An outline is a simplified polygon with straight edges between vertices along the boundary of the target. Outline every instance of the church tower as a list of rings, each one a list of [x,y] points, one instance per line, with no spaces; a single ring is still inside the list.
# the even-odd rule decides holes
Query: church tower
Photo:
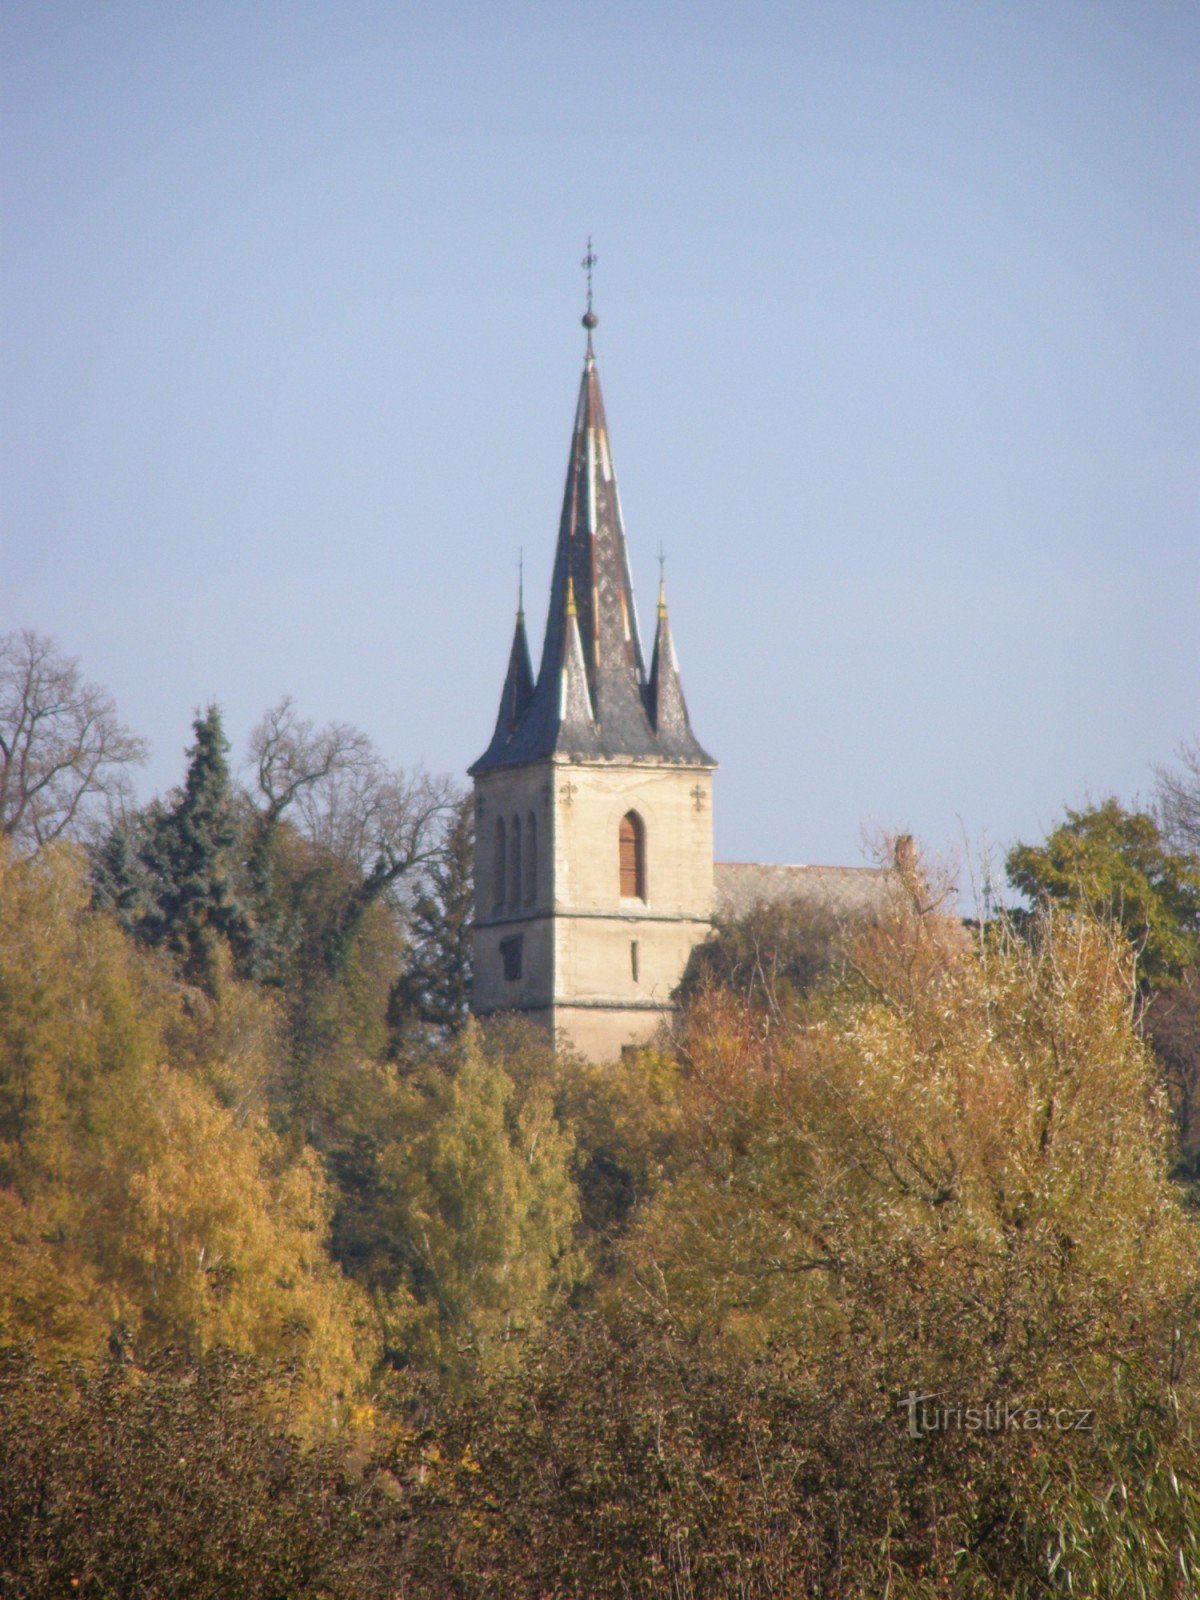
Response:
[[[522,605],[518,614],[494,735],[471,771],[477,797],[473,1009],[478,1015],[519,1010],[591,1060],[613,1059],[625,1044],[646,1041],[673,1009],[670,998],[692,949],[710,927],[713,889],[711,783],[715,763],[692,735],[671,636],[664,590],[660,587],[655,642],[647,674],[639,633],[624,530],[592,340],[595,325],[589,286],[586,354],[575,420],[540,668],[534,681]]]

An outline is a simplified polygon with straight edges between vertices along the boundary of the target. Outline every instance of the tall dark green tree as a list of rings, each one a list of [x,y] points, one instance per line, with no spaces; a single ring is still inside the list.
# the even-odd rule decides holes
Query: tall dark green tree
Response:
[[[238,968],[249,971],[253,956],[253,920],[243,900],[239,882],[240,832],[227,758],[229,747],[224,735],[219,708],[213,704],[194,723],[195,742],[187,753],[189,763],[185,784],[174,805],[161,812],[148,842],[149,866],[156,880],[156,905],[144,924],[147,941],[164,944],[178,954],[186,977],[212,992],[219,980],[224,945]]]
[[[399,1053],[415,1042],[442,1040],[460,1031],[467,1017],[472,974],[470,928],[473,906],[474,813],[471,795],[462,796],[452,811],[439,852],[428,871],[426,884],[415,900],[409,917],[411,946],[408,962],[392,993],[389,1014],[395,1048]]]

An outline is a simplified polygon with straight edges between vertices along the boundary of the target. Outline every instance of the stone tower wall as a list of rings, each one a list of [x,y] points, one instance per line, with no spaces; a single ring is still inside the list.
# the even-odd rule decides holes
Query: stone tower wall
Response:
[[[518,1008],[551,1029],[562,1041],[590,1059],[613,1059],[624,1045],[649,1039],[672,1010],[670,998],[694,945],[708,933],[712,910],[711,772],[703,769],[644,764],[556,762],[480,775],[477,785],[477,846],[474,1010],[481,1013]],[[501,815],[511,840],[512,818],[537,818],[537,891],[531,903],[513,904],[510,882],[498,893],[495,858],[495,820]],[[632,810],[644,825],[645,898],[621,897],[619,850],[620,820]],[[506,977],[501,941],[521,938],[520,977]]]

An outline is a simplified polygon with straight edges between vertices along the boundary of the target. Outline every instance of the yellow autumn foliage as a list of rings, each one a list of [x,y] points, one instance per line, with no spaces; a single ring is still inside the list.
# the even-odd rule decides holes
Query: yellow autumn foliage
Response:
[[[783,1347],[800,1363],[851,1362],[893,1388],[921,1387],[982,1398],[1011,1390],[1097,1399],[1108,1387],[1169,1366],[1176,1328],[1191,1326],[1200,1273],[1200,1232],[1169,1177],[1169,1122],[1153,1064],[1134,1027],[1129,956],[1101,927],[1065,916],[1049,919],[1037,941],[1001,940],[976,948],[938,919],[899,915],[852,946],[854,981],[780,1029],[723,995],[694,1007],[688,1026],[681,1105],[688,1159],[645,1215],[630,1251],[630,1280],[639,1296],[689,1335],[746,1352]]]
[[[0,1330],[6,1339],[32,1339],[46,1355],[91,1353],[111,1336],[141,1353],[172,1344],[197,1354],[217,1346],[296,1364],[327,1397],[349,1390],[366,1374],[371,1354],[364,1296],[331,1264],[325,1249],[332,1201],[316,1156],[291,1153],[267,1125],[259,1108],[261,1082],[273,1069],[278,1031],[269,999],[245,986],[225,984],[220,1015],[90,908],[84,864],[66,848],[24,857],[0,852]]]

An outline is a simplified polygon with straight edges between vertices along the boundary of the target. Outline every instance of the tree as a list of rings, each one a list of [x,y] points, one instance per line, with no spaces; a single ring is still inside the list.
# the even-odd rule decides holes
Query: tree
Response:
[[[240,839],[227,759],[228,748],[218,708],[213,704],[194,723],[195,743],[188,752],[189,764],[184,787],[173,805],[156,816],[147,847],[155,883],[155,906],[143,925],[143,935],[150,943],[164,943],[181,957],[184,976],[212,992],[218,981],[224,945],[245,971],[251,966],[254,929],[239,884]]]
[[[693,949],[676,996],[685,1005],[712,987],[721,987],[767,1009],[789,1010],[821,981],[836,971],[842,958],[845,930],[843,923],[828,907],[799,899],[757,906],[744,916],[720,921],[707,939]]]
[[[1158,988],[1148,997],[1142,1016],[1144,1031],[1164,1071],[1167,1089],[1179,1128],[1181,1173],[1194,1182],[1200,1178],[1200,965],[1193,964],[1183,970],[1177,981]]]
[[[97,908],[112,916],[127,934],[142,938],[155,909],[155,881],[146,860],[151,830],[148,823],[162,814],[159,808],[117,821],[89,851],[94,901]]]
[[[450,816],[438,854],[428,869],[426,880],[407,914],[409,953],[405,968],[393,989],[388,1011],[396,1050],[410,1044],[442,1040],[459,1031],[466,1021],[471,987],[471,922],[474,905],[474,800],[470,794],[461,797]]]
[[[82,678],[76,661],[61,654],[52,640],[29,629],[0,636],[0,831],[25,847],[39,847],[61,836],[79,835],[101,809],[126,793],[128,768],[144,761],[146,745],[119,722],[111,695]]]
[[[622,1276],[549,1327],[515,1384],[486,1388],[438,1428],[439,1456],[415,1443],[395,1469],[413,1483],[410,1559],[467,1593],[730,1596],[960,1596],[1004,1600],[1068,1593],[1096,1600],[1190,1595],[1200,1535],[1200,1480],[1194,1447],[1196,1230],[1168,1176],[1163,1106],[1130,1013],[1131,957],[1111,928],[1053,909],[1029,943],[996,930],[975,948],[949,918],[900,902],[847,948],[852,980],[815,997],[791,1019],[714,991],[688,1010],[676,1090],[679,1125],[667,1177],[636,1217]],[[944,1424],[927,1429],[917,1398]]]
[[[1195,861],[1200,861],[1200,739],[1181,745],[1179,752],[1179,767],[1175,769],[1163,767],[1156,769],[1158,782],[1157,813],[1163,835],[1173,849]]]
[[[26,857],[0,843],[0,1167],[8,1241],[0,1250],[0,1329],[10,1338],[35,1339],[51,1354],[89,1354],[105,1331],[121,1326],[138,1355],[171,1344],[198,1354],[220,1344],[268,1358],[293,1360],[329,1391],[349,1388],[361,1375],[360,1296],[333,1265],[325,1249],[333,1197],[315,1153],[295,1150],[268,1129],[253,1092],[275,1046],[271,1000],[253,985],[230,985],[221,1011],[236,1020],[226,1029],[214,1003],[184,995],[157,961],[91,908],[81,860],[59,845]]]
[[[138,1367],[111,1360],[87,1368],[38,1365],[25,1351],[0,1353],[0,1547],[6,1594],[27,1600],[57,1595],[170,1597],[174,1600],[262,1600],[319,1595],[324,1600],[390,1600],[400,1589],[394,1570],[395,1508],[344,1452],[325,1444],[307,1451],[267,1400],[287,1389],[280,1369],[225,1352],[200,1362],[169,1351]]]
[[[340,976],[372,907],[394,901],[401,884],[437,857],[440,848],[439,825],[455,801],[449,781],[389,768],[364,734],[342,723],[319,729],[299,718],[286,698],[263,718],[251,737],[250,754],[257,788],[250,854],[260,886],[268,888],[279,915],[288,916],[282,902],[305,907],[301,928],[293,928],[292,943],[303,943],[330,976]],[[285,823],[311,848],[288,857]]]
[[[1101,804],[1078,811],[1067,809],[1066,818],[1039,847],[1019,844],[1007,855],[1006,868],[1011,884],[1038,905],[1056,904],[1084,911],[1120,925],[1138,953],[1140,982],[1149,989],[1172,980],[1200,950],[1200,866],[1171,849],[1153,815],[1124,809],[1114,797]]]
[[[360,1152],[358,1177],[334,1226],[339,1259],[372,1290],[385,1321],[387,1346],[395,1363],[438,1368],[451,1377],[514,1368],[525,1343],[580,1274],[574,1244],[580,1206],[572,1172],[573,1140],[556,1113],[553,1057],[548,1047],[519,1028],[490,1039],[471,1021],[459,1035],[428,1058],[422,1070],[394,1085],[386,1120],[379,1115]]]

